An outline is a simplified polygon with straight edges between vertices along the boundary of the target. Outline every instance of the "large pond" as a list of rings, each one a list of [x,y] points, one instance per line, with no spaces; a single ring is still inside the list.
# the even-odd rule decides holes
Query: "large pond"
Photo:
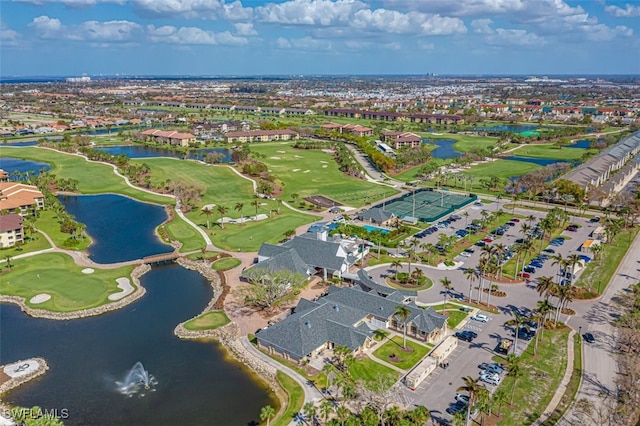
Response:
[[[175,326],[199,313],[211,298],[211,286],[196,272],[172,264],[154,267],[140,279],[147,291],[145,296],[127,307],[101,316],[71,321],[59,321],[29,318],[16,305],[0,304],[0,321],[2,328],[0,335],[0,364],[38,356],[47,359],[50,370],[38,379],[25,384],[4,396],[8,403],[29,407],[36,405],[48,410],[68,410],[69,417],[63,423],[70,425],[235,425],[259,424],[260,407],[275,404],[272,393],[256,381],[255,377],[238,364],[227,359],[222,349],[215,342],[195,342],[178,340],[172,332]],[[143,398],[140,393],[130,397],[120,393],[116,382],[123,380],[126,373],[138,360],[158,382]]]
[[[99,146],[94,148],[117,156],[123,154],[130,158],[170,157],[173,158],[185,158],[185,154],[184,153],[162,148],[143,146],[137,146],[115,146],[105,147]],[[199,160],[203,160],[208,153],[218,153],[223,155],[220,161],[223,162],[231,162],[231,155],[229,150],[224,148],[204,148],[202,149],[190,150],[187,155],[186,158]]]
[[[168,218],[163,207],[139,202],[129,198],[113,194],[102,195],[63,196],[59,197],[66,210],[75,217],[77,221],[86,225],[86,232],[92,238],[93,242],[88,251],[90,259],[98,263],[112,263],[139,259],[151,255],[171,252],[174,248],[161,242],[153,230]]]
[[[437,158],[455,158],[459,157],[463,154],[454,148],[455,140],[449,139],[429,139],[427,138],[422,140],[424,144],[425,143],[437,145],[437,148],[431,151],[432,157]]]
[[[24,173],[37,174],[43,169],[49,172],[50,168],[49,164],[45,163],[27,160],[13,158],[7,157],[2,157],[0,160],[0,169],[4,170],[10,174],[10,178],[13,180],[14,178],[11,174],[15,172]]]
[[[589,149],[591,144],[595,141],[587,139],[586,139],[584,140],[579,140],[572,144],[564,145],[564,147],[571,148],[576,148]]]
[[[547,166],[552,164],[559,163],[567,162],[567,160],[552,159],[546,158],[538,158],[518,156],[510,156],[504,158],[507,160],[526,162],[533,163],[542,166]]]

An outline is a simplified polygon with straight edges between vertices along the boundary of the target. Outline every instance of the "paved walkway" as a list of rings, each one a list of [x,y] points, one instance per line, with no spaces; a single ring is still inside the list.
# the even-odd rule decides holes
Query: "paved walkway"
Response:
[[[538,426],[545,422],[553,413],[558,405],[566,390],[573,372],[574,356],[574,349],[573,338],[576,333],[573,329],[568,336],[567,359],[567,366],[563,377],[553,397],[542,414],[533,424],[534,426]]]
[[[300,385],[304,391],[305,395],[305,403],[310,402],[316,402],[322,400],[324,397],[316,387],[309,381],[294,370],[278,362],[261,352],[250,343],[246,335],[240,338],[242,344],[246,350],[254,356],[262,360],[277,370],[282,372],[288,375]]]

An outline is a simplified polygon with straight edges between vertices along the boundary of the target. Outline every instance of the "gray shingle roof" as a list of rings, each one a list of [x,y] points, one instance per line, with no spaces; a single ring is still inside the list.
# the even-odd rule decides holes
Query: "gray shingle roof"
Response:
[[[282,246],[270,244],[268,243],[263,243],[260,248],[258,254],[259,256],[264,257],[271,257],[286,251],[289,249],[287,248]]]
[[[282,246],[294,249],[302,259],[310,266],[330,269],[335,270],[340,270],[344,262],[345,258],[336,256],[340,248],[340,244],[335,242],[325,241],[315,239],[313,235],[309,237],[303,236],[298,236],[284,243]]]
[[[382,295],[388,296],[394,293],[398,293],[404,296],[409,297],[417,297],[417,291],[407,290],[399,290],[393,289],[389,287],[384,286],[377,283],[369,277],[366,271],[361,269],[358,273],[359,282],[364,286]]]
[[[293,250],[287,250],[256,264],[251,266],[251,268],[255,268],[255,267],[268,269],[272,271],[286,270],[301,274],[308,277],[314,274],[316,272],[311,267],[298,256],[297,252]]]
[[[384,210],[378,207],[374,207],[369,209],[359,215],[364,220],[370,220],[377,223],[381,223],[386,221],[392,217],[393,213]]]

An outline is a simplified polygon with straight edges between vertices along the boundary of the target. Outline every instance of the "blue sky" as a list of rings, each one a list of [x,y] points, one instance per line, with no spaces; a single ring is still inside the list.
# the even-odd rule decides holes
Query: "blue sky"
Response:
[[[2,0],[0,7],[0,69],[3,76],[71,75],[235,75],[298,74],[523,74],[640,74],[640,1],[584,0],[289,0],[264,1],[252,0]]]

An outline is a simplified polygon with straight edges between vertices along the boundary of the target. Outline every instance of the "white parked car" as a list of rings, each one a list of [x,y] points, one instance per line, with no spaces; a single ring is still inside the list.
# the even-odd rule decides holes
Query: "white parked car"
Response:
[[[480,378],[482,381],[495,386],[499,385],[501,379],[499,375],[491,374],[482,374],[481,373]]]
[[[471,317],[472,320],[480,322],[487,322],[489,318],[486,315],[482,314],[476,314]]]

